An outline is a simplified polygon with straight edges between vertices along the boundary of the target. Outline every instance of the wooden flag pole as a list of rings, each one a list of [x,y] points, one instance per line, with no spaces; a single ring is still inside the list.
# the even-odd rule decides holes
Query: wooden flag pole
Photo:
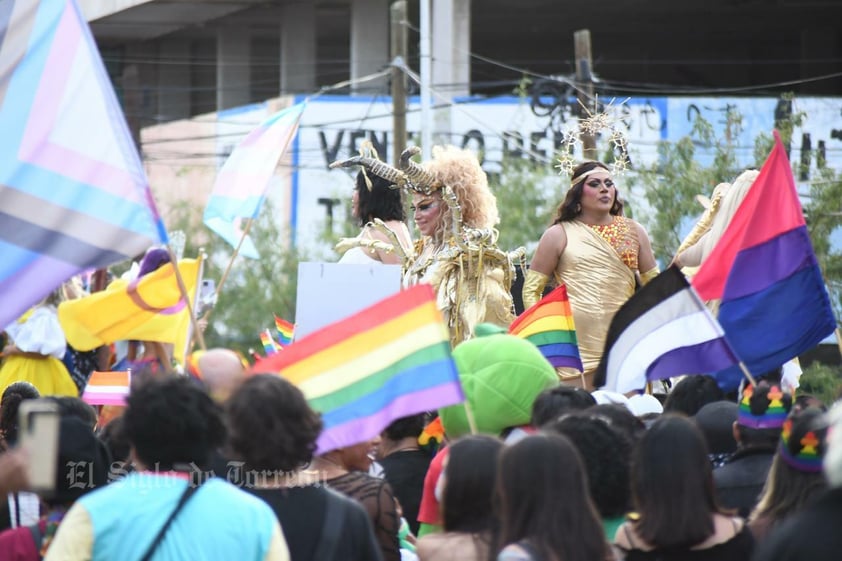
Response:
[[[757,383],[752,375],[743,361],[739,361],[739,365],[743,373],[753,387],[757,387]]]
[[[220,293],[224,284],[228,277],[232,268],[234,262],[239,253],[242,246],[254,222],[254,218],[249,218],[246,222],[241,238],[232,255],[221,277],[214,293],[214,299],[216,299]],[[201,319],[206,322],[208,321],[213,310],[213,306],[205,313]]]
[[[479,434],[473,412],[466,398],[463,402],[463,406],[465,410],[466,416],[467,421],[472,435]]]
[[[206,350],[206,346],[202,331],[199,328],[197,320],[194,313],[194,308],[190,300],[185,284],[178,266],[177,258],[170,245],[166,245],[169,254],[172,265],[173,263],[176,278],[179,289],[187,307],[194,334],[196,337],[202,350]]]

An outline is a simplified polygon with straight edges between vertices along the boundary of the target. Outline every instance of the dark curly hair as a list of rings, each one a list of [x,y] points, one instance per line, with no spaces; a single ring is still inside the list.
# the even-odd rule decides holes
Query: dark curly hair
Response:
[[[19,429],[18,418],[18,412],[21,402],[27,399],[38,399],[40,394],[36,387],[30,383],[21,381],[9,385],[4,391],[0,400],[0,436],[2,436],[2,440],[0,440],[0,451],[16,443]]]
[[[556,420],[562,415],[571,412],[584,410],[596,405],[596,400],[591,394],[582,388],[563,385],[543,390],[536,398],[532,405],[531,426],[540,427],[546,423]]]
[[[725,399],[725,394],[720,388],[715,378],[709,375],[689,375],[682,379],[675,385],[664,403],[664,412],[681,413],[692,417],[706,404]]]
[[[588,477],[590,495],[602,518],[622,516],[629,510],[631,500],[630,485],[631,444],[624,435],[612,427],[603,419],[590,415],[586,412],[570,414],[544,426],[545,431],[560,433],[572,442],[582,457]]]
[[[419,437],[432,417],[431,413],[421,413],[415,415],[404,417],[397,419],[384,429],[382,435],[390,440],[397,441],[409,437]]]
[[[583,178],[574,185],[568,190],[564,199],[558,208],[556,214],[553,224],[557,224],[574,220],[581,212],[581,202],[583,189],[587,178]],[[598,167],[610,172],[610,168],[606,164],[596,161],[587,161],[578,165],[572,172],[571,178],[577,177],[584,173],[592,170]],[[610,211],[610,215],[623,215],[623,204],[618,191],[615,186],[615,199]]]
[[[291,472],[297,470],[311,461],[316,449],[316,441],[322,429],[321,417],[310,408],[301,391],[289,382],[274,374],[258,374],[246,380],[225,404],[230,432],[229,446],[234,455],[244,462],[246,469]]]
[[[361,227],[375,218],[385,221],[391,220],[406,221],[406,214],[402,199],[401,190],[396,188],[392,188],[392,183],[372,173],[367,173],[372,185],[370,192],[367,186],[364,175],[361,170],[356,176],[355,188],[358,194],[358,213],[357,218]]]
[[[151,379],[133,388],[127,399],[127,407],[123,416],[123,426],[125,437],[133,445],[139,460],[148,466],[164,470],[175,469],[176,465],[194,463],[202,468],[206,468],[212,452],[224,443],[226,433],[221,409],[204,390],[187,377],[177,376],[164,376]]]

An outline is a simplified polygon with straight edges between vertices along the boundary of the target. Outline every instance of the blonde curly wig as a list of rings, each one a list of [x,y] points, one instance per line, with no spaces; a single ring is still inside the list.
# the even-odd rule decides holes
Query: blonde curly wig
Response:
[[[451,189],[457,198],[462,211],[463,225],[470,228],[485,229],[494,227],[500,221],[495,197],[489,188],[486,174],[480,166],[477,157],[473,152],[449,145],[433,147],[433,159],[423,164],[425,169],[433,175],[437,180]]]

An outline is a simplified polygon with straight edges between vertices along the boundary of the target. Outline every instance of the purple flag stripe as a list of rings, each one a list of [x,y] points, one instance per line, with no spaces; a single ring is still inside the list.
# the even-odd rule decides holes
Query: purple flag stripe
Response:
[[[660,356],[649,365],[646,374],[647,380],[665,379],[673,376],[716,371],[726,368],[739,361],[733,353],[724,339],[721,338],[690,346],[673,349]]]
[[[575,357],[561,356],[552,356],[550,357],[546,357],[549,363],[554,367],[567,367],[574,368],[582,372],[583,366],[580,358]]]
[[[19,296],[30,294],[48,295],[57,285],[56,279],[67,279],[78,273],[79,267],[47,256],[39,256],[36,260],[21,266],[16,273],[5,278],[0,278],[0,295],[17,295],[19,297],[4,299],[4,317],[9,319],[3,321],[6,323],[20,316],[34,303]],[[0,254],[7,255],[7,248],[4,243],[0,241]],[[0,321],[0,330],[6,326]]]
[[[732,269],[725,286],[722,298],[723,302],[733,300],[759,292],[805,268],[816,264],[810,239],[805,226],[801,226],[780,235],[766,242],[744,250],[737,254]]]
[[[461,387],[458,383],[451,382],[420,391],[399,396],[385,408],[375,414],[350,421],[324,430],[317,441],[317,454],[323,453],[370,439],[378,435],[395,419],[463,402],[464,396]]]

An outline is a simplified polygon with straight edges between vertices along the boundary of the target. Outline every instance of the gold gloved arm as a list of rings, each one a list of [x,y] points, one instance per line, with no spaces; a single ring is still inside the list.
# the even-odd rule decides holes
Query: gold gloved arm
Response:
[[[526,272],[522,292],[522,297],[524,309],[528,309],[540,300],[543,294],[544,289],[549,280],[549,276],[529,268]]]
[[[657,266],[649,270],[640,274],[641,284],[645,286],[647,284],[660,273],[660,272]]]

